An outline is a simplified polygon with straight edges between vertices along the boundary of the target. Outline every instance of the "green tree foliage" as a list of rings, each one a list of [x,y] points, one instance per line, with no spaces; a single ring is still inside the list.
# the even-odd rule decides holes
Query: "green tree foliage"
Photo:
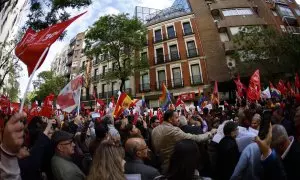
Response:
[[[143,47],[146,40],[146,29],[143,25],[138,19],[134,18],[129,18],[127,14],[121,14],[117,15],[108,15],[100,17],[98,21],[96,21],[86,34],[86,47],[85,52],[88,57],[92,59],[94,56],[97,61],[100,54],[105,55],[104,61],[111,61],[116,65],[112,68],[105,74],[104,79],[107,81],[118,79],[121,81],[120,91],[124,91],[125,81],[136,72],[141,71],[147,69],[149,65],[147,59],[140,58],[139,52]]]
[[[73,8],[77,8],[78,9],[89,5],[93,2],[90,0],[32,0],[30,6],[30,11],[28,16],[28,20],[26,23],[25,28],[30,27],[34,30],[38,31],[39,30],[46,28],[61,21],[65,21],[66,20],[70,17],[70,13],[67,12],[67,9]]]
[[[258,68],[262,71],[260,72],[269,79],[275,76],[281,76],[285,73],[294,73],[300,70],[300,62],[298,58],[300,57],[300,37],[298,34],[288,33],[282,33],[271,27],[266,28],[254,27],[245,27],[234,37],[233,41],[236,49],[240,49],[234,53],[232,57],[237,60],[237,65],[239,72],[244,73],[250,72]]]
[[[20,76],[18,72],[20,72],[17,67],[13,68],[15,67],[11,66],[12,68],[9,69],[7,83],[4,84],[4,89],[3,87],[4,94],[7,94],[11,101],[14,102],[18,102],[18,98],[20,85],[18,81],[17,80]]]
[[[56,76],[52,71],[42,71],[38,76],[38,80],[40,84],[38,89],[34,92],[36,94],[35,98],[31,98],[31,102],[32,100],[36,100],[41,101],[45,99],[45,97],[52,93],[57,96],[59,93],[67,83],[67,81],[64,77],[60,76]]]

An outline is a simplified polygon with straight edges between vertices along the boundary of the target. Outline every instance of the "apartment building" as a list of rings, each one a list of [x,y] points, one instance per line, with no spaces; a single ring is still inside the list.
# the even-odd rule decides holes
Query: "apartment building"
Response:
[[[163,10],[155,10],[143,7],[136,7],[136,17],[145,17],[143,19],[148,30],[147,39],[147,43],[144,49],[141,53],[141,58],[147,58],[150,66],[149,70],[139,73],[135,76],[136,92],[136,96],[141,97],[143,93],[151,108],[152,107],[159,107],[158,98],[160,96],[162,84],[165,83],[168,89],[175,99],[173,101],[179,96],[188,104],[194,104],[197,100],[196,95],[198,95],[198,87],[202,92],[205,88],[209,88],[209,81],[207,71],[206,58],[204,54],[201,39],[197,27],[195,16],[187,0],[178,0],[170,7]],[[153,12],[151,13],[147,14],[147,12]]]
[[[73,63],[70,60],[69,62],[68,56],[69,44],[68,44],[57,54],[54,60],[51,65],[51,69],[55,74],[60,76],[64,76],[69,79],[70,77],[70,73],[71,69],[69,65]]]

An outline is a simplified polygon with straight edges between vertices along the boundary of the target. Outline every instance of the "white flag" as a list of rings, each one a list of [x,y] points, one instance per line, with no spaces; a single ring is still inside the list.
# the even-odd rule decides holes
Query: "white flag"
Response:
[[[261,98],[266,99],[270,99],[271,97],[271,95],[269,87],[267,87],[263,92],[262,90],[261,97]]]

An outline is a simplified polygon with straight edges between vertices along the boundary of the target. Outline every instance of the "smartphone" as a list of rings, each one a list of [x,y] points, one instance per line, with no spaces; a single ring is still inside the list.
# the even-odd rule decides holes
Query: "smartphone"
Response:
[[[259,130],[259,134],[258,135],[261,140],[264,140],[269,132],[270,125],[272,116],[272,111],[270,110],[264,110],[263,113],[261,122]]]

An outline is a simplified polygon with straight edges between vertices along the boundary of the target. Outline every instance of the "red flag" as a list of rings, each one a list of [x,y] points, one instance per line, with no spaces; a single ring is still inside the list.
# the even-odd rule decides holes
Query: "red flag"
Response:
[[[0,108],[3,113],[7,115],[10,115],[11,113],[11,105],[10,101],[8,97],[4,95],[1,95],[0,98]]]
[[[260,79],[260,75],[259,70],[256,70],[252,76],[251,77],[248,90],[247,93],[247,98],[251,101],[259,100],[260,98],[261,90]]]
[[[55,97],[54,94],[53,95],[52,93],[48,95],[44,100],[43,105],[41,109],[40,115],[48,118],[52,118],[51,117],[53,114],[53,110],[52,106],[54,98]]]
[[[101,99],[96,99],[97,103],[101,106],[105,106],[105,102]]]
[[[184,102],[182,100],[180,95],[179,95],[176,102],[175,107],[177,107],[182,104],[184,104]]]
[[[295,86],[296,88],[300,88],[300,80],[298,74],[299,73],[296,73],[295,80]]]
[[[215,81],[214,86],[214,90],[211,97],[211,100],[213,104],[219,104],[219,98],[218,87],[218,83],[219,82]]]
[[[59,37],[68,26],[74,21],[86,12],[83,13],[63,22],[53,25],[49,27],[38,32],[33,31],[31,28],[28,29],[22,39],[17,45],[15,49],[15,53],[18,58],[25,64],[27,65],[29,77],[31,75],[39,59],[47,47],[50,47]],[[41,66],[47,55],[47,53],[42,60],[42,61],[39,66]]]
[[[277,87],[277,88],[281,93],[282,95],[286,95],[287,91],[287,89],[283,81],[284,80],[279,80]]]
[[[244,95],[244,93],[243,92],[247,89],[245,85],[240,81],[240,77],[238,74],[237,80],[234,80],[235,84],[236,84],[237,92],[239,97],[243,97]]]
[[[295,92],[292,87],[290,82],[288,82],[287,85],[287,89],[289,93],[290,96],[295,96],[296,93]]]

